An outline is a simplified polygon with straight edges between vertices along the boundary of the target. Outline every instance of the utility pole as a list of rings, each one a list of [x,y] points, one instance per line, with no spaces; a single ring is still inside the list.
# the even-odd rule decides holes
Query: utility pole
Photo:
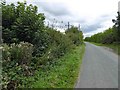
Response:
[[[49,20],[48,22],[48,28],[49,26]]]
[[[52,23],[51,27],[52,25],[52,29],[54,29],[54,25]]]
[[[79,23],[78,29],[80,32],[80,25]]]
[[[120,0],[118,3],[118,12],[120,12]]]
[[[68,27],[68,31],[70,27],[71,26],[69,22],[68,23],[67,25],[64,25]]]
[[[69,27],[70,25],[68,21],[68,23],[68,29],[69,31]]]

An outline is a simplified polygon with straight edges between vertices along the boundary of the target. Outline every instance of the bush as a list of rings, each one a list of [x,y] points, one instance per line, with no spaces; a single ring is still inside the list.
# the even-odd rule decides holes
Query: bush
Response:
[[[34,60],[38,61],[37,64],[42,65],[46,64],[48,62],[54,62],[55,59],[59,58],[69,51],[71,49],[72,49],[73,44],[72,42],[65,34],[61,33],[58,31],[48,28],[47,27],[46,34],[46,38],[43,38],[47,41],[41,45],[44,45],[42,46],[38,43],[41,42],[40,38],[37,45],[36,46],[38,47],[35,47],[35,51],[36,53],[35,52],[36,57],[35,55],[36,59]],[[41,48],[44,47],[43,49]],[[38,58],[40,59],[37,59]]]
[[[78,45],[83,43],[83,35],[82,31],[79,31],[77,27],[72,26],[69,30],[65,30],[67,31],[65,32],[68,37],[72,40],[73,44]]]
[[[21,87],[27,86],[29,85],[29,81],[34,81],[36,77],[31,78],[33,79],[26,77],[33,75],[34,71],[41,67],[42,66],[47,64],[45,63],[53,62],[62,56],[64,56],[67,52],[73,48],[74,48],[74,45],[78,45],[81,43],[82,43],[83,36],[81,31],[77,31],[79,30],[76,28],[72,28],[73,31],[71,35],[72,38],[71,38],[67,35],[60,32],[51,28],[45,26],[44,23],[45,18],[44,14],[40,13],[37,13],[37,7],[32,5],[33,4],[27,5],[26,2],[22,3],[18,2],[15,6],[15,4],[6,5],[6,3],[3,3],[2,6],[3,7],[2,10],[3,16],[2,20],[3,26],[2,24],[3,38],[3,43],[8,43],[3,45],[3,60],[2,64],[3,68],[3,78],[2,76],[3,82],[2,81],[3,88],[8,88],[8,90],[11,86],[14,87],[19,86],[17,87],[23,86]]]
[[[24,44],[24,42],[20,42],[20,44],[14,44],[16,43],[9,45],[11,46],[9,46],[5,44],[3,46],[3,61],[5,62],[10,61],[14,61],[14,62],[22,65],[23,64],[27,64],[25,65],[29,64],[32,58],[33,49],[33,45],[29,43],[25,42]]]
[[[12,44],[9,46],[6,44],[3,45],[2,58],[3,56],[2,60],[3,58],[2,65],[3,69],[2,70],[2,82],[3,80],[2,84],[3,88],[9,87],[8,86],[8,84],[13,82],[14,79],[14,83],[17,84],[18,81],[19,85],[21,80],[20,77],[25,76],[31,75],[32,71],[31,70],[30,64],[31,62],[33,49],[33,45],[29,43],[25,42],[20,42],[20,44]]]
[[[1,12],[2,10],[2,26],[3,42],[6,43],[10,43],[8,44],[14,43],[18,43],[23,41],[28,42],[34,44],[33,41],[33,40],[35,37],[35,33],[39,31],[43,32],[42,31],[44,27],[44,23],[45,17],[42,13],[38,13],[37,14],[38,10],[37,6],[33,6],[32,4],[28,5],[26,4],[28,3],[22,2],[17,2],[16,4],[12,3],[11,4],[1,3],[2,7]]]

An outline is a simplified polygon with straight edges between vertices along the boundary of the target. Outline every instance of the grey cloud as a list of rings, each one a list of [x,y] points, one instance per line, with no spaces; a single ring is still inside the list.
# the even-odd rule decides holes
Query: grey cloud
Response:
[[[99,17],[94,21],[96,22],[91,25],[83,25],[82,29],[83,31],[83,33],[88,33],[96,30],[100,28],[104,27],[103,23],[106,22],[106,21],[111,19],[112,21],[112,17],[110,15],[106,14],[104,15],[103,15]]]
[[[82,26],[81,31],[82,29],[83,33],[86,33],[91,32],[103,27],[105,25],[101,24],[104,23],[106,21],[111,19],[111,15],[110,14],[106,14],[102,15],[97,18],[96,19],[94,22],[89,25],[87,22],[87,20],[85,18],[77,17],[73,15],[72,16],[72,11],[71,13],[67,7],[66,7],[64,3],[53,2],[49,3],[51,2],[47,3],[49,2],[35,2],[35,3],[38,7],[39,8],[39,12],[43,11],[41,12],[45,13],[46,19],[49,20],[50,23],[54,23],[53,22],[54,17],[57,21],[64,21],[65,25],[68,21],[72,24],[75,23],[81,24],[81,28]]]
[[[84,27],[84,25],[82,29],[83,33],[86,33],[97,30],[98,28],[102,28],[102,25],[100,24],[92,24],[94,25],[89,25]]]
[[[70,15],[70,12],[66,7],[64,3],[59,3],[55,2],[57,3],[53,2],[55,3],[51,2],[52,3],[44,2],[36,2],[34,3],[38,6],[40,6],[40,8],[41,8],[46,12],[54,16],[59,16]]]

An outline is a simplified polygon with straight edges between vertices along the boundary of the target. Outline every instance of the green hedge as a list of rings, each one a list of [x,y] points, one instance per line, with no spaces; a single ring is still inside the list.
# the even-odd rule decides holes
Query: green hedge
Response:
[[[20,42],[20,44],[11,44],[10,46],[6,44],[1,45],[3,46],[2,53],[2,68],[3,66],[2,73],[2,84],[3,88],[6,88],[8,86],[9,88],[9,84],[13,82],[15,83],[13,84],[22,84],[19,82],[22,82],[20,78],[20,77],[24,76],[28,76],[32,75],[32,71],[30,70],[32,70],[30,66],[32,58],[33,46],[32,44],[25,42]]]

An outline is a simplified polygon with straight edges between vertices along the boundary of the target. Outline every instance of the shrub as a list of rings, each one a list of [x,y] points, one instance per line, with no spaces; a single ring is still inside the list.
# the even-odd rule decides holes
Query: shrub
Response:
[[[24,44],[24,42],[20,42],[20,44],[16,44],[14,43],[9,46],[5,44],[3,46],[3,61],[7,61],[5,62],[9,61],[13,61],[19,64],[29,64],[32,58],[33,49],[33,45],[29,43],[25,42]]]
[[[44,39],[47,41],[43,43],[41,47],[41,44],[39,42],[41,42],[41,38],[40,40],[39,38],[37,45],[34,45],[38,47],[35,47],[35,54],[36,56],[34,57],[38,57],[36,59],[34,58],[37,62],[38,60],[37,64],[39,64],[38,66],[42,64],[43,65],[47,63],[48,62],[54,62],[54,59],[55,61],[58,57],[59,58],[69,51],[71,48],[72,50],[73,44],[71,40],[71,39],[64,34],[58,31],[54,30],[50,28],[46,28],[46,35],[45,33],[46,37]],[[41,48],[44,47],[43,49]],[[38,58],[40,59],[37,59]]]
[[[78,45],[83,43],[83,35],[82,31],[79,31],[77,27],[72,26],[69,30],[65,30],[67,31],[65,32],[68,37],[72,40],[73,44]]]
[[[2,64],[3,69],[2,70],[2,82],[3,80],[2,84],[3,88],[9,87],[8,86],[8,84],[13,82],[14,79],[14,84],[15,84],[19,83],[20,85],[21,78],[19,77],[31,75],[32,71],[31,70],[30,63],[32,58],[33,46],[32,44],[25,42],[20,42],[20,44],[12,44],[9,46],[5,44],[3,46],[2,54],[3,58],[1,59],[3,59]]]

